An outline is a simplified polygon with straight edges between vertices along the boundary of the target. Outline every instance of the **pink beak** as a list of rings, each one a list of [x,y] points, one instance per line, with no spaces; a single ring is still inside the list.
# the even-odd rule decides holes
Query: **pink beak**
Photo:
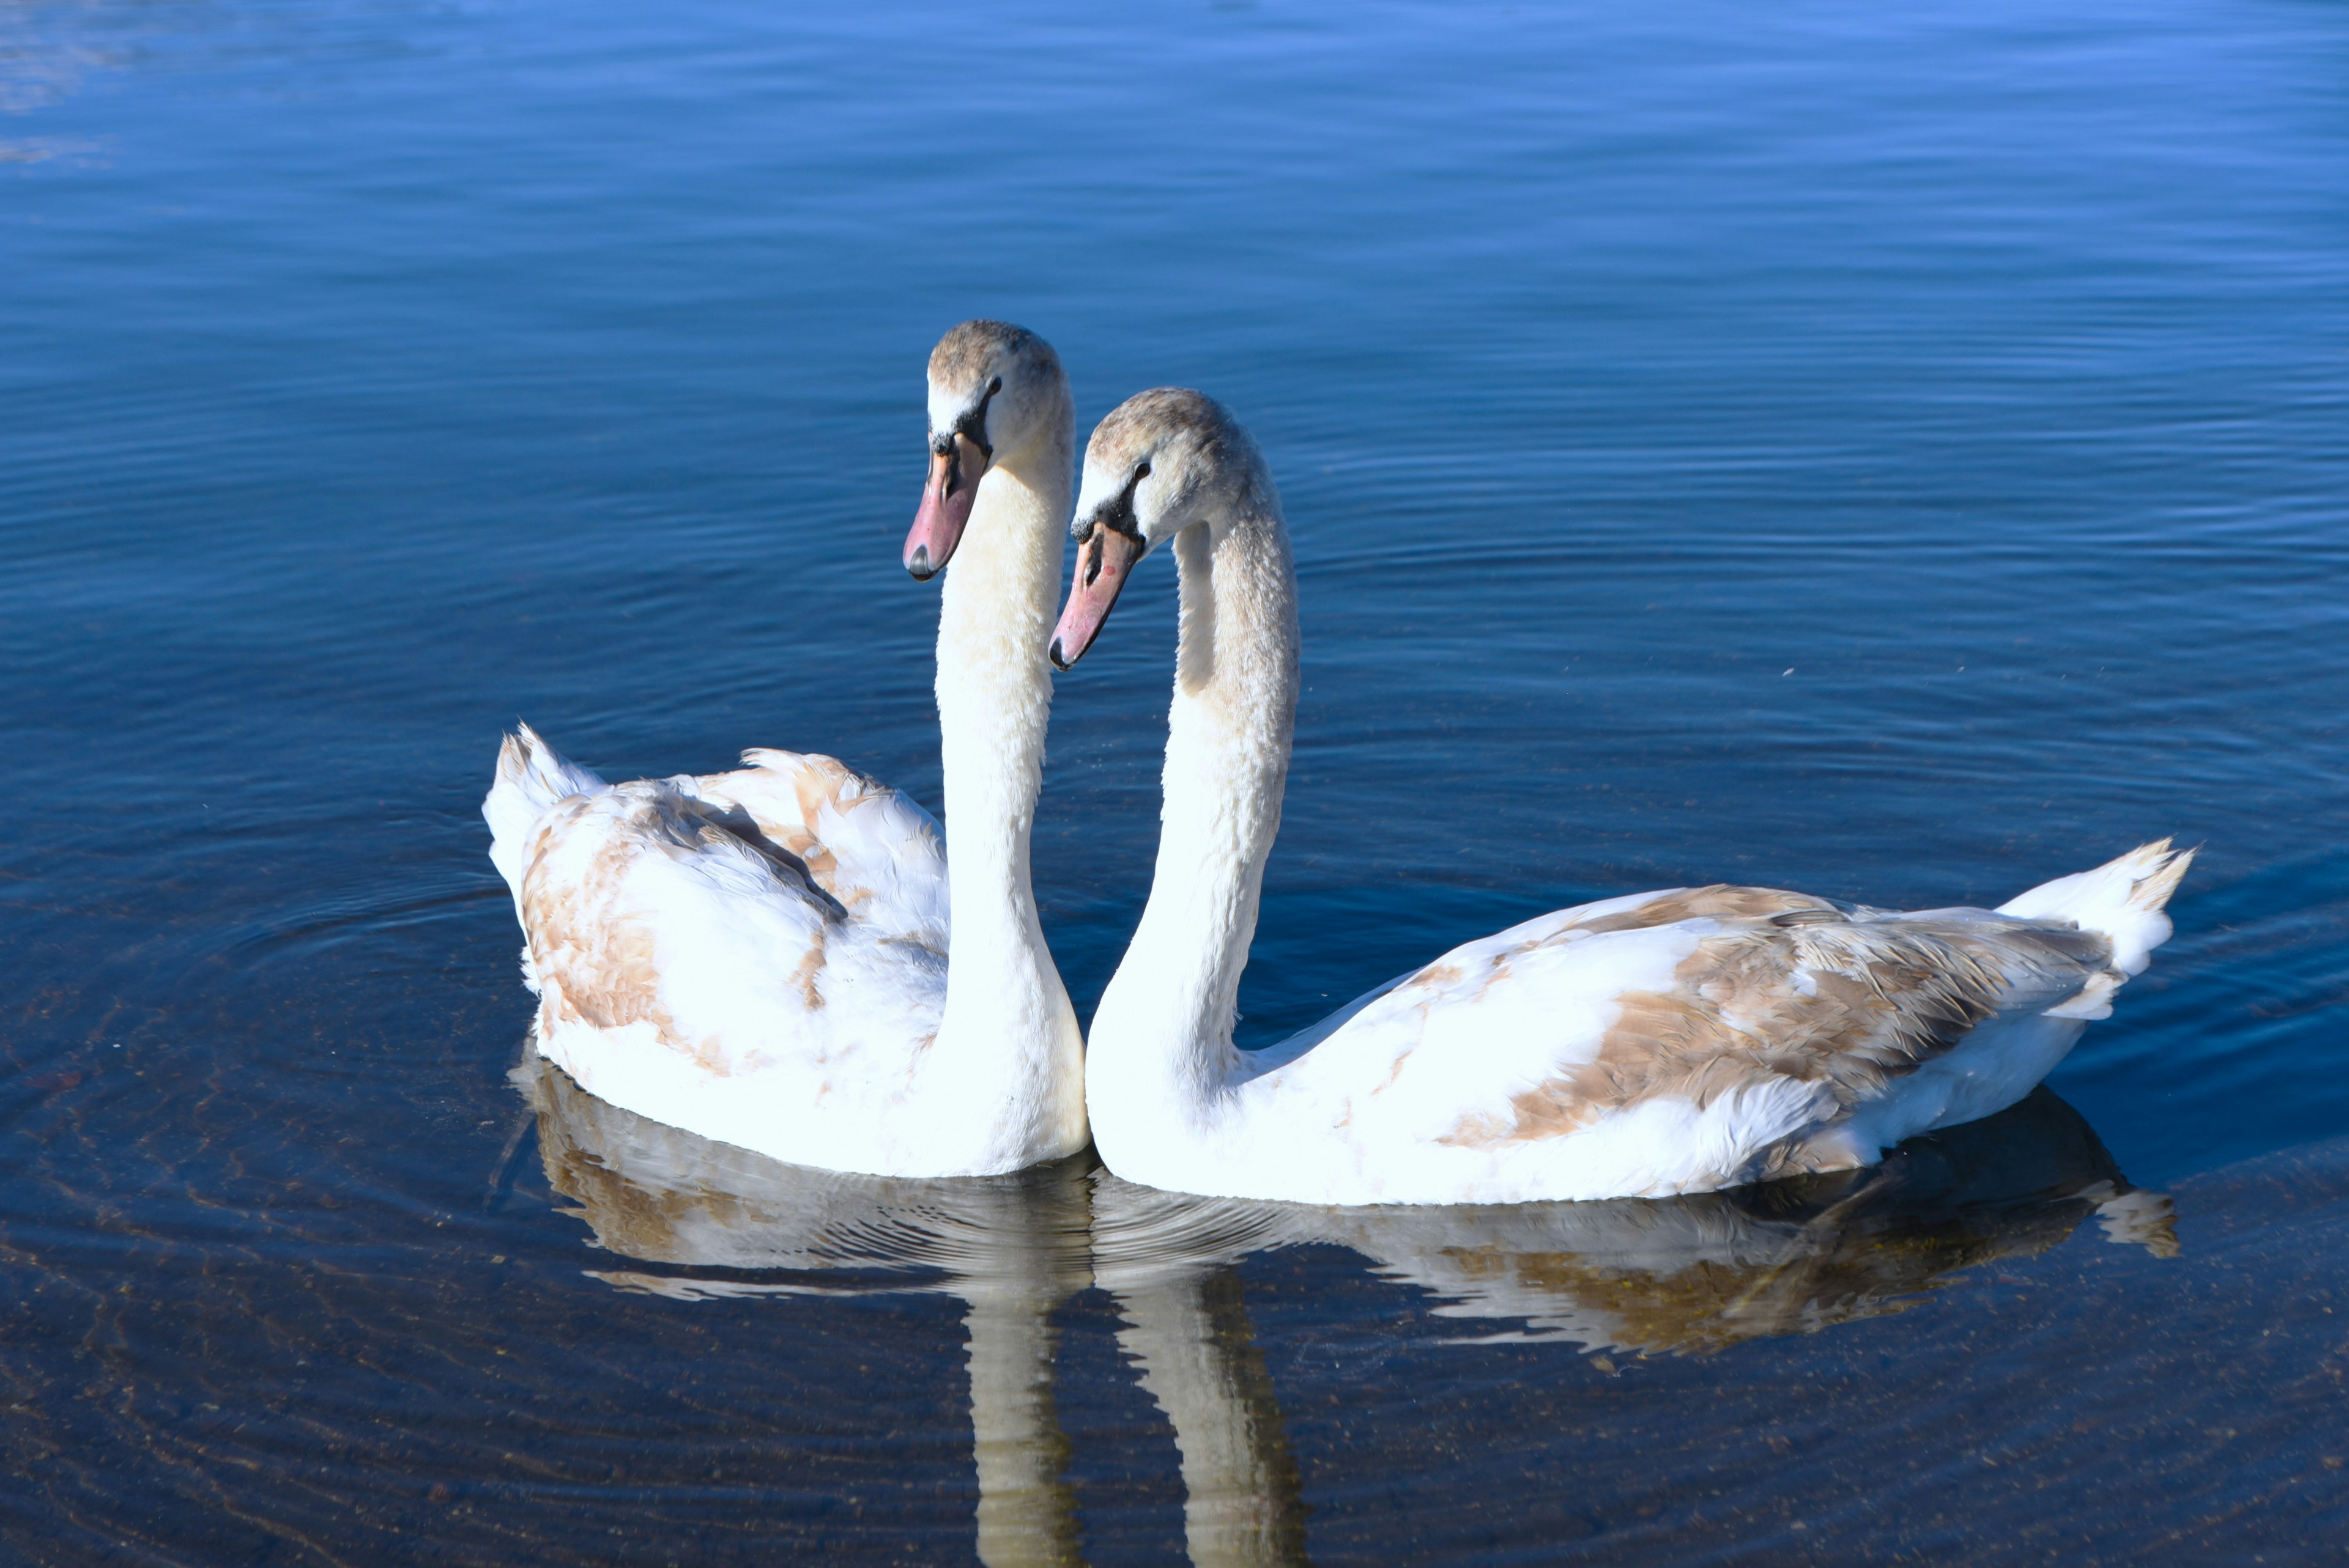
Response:
[[[978,484],[988,464],[988,454],[968,437],[957,432],[948,451],[934,451],[930,475],[904,552],[904,565],[916,579],[926,581],[945,568],[957,545],[971,511]]]
[[[1132,567],[1143,552],[1143,542],[1131,535],[1097,523],[1080,547],[1071,593],[1050,645],[1050,658],[1063,671],[1072,666],[1095,640],[1128,579]]]

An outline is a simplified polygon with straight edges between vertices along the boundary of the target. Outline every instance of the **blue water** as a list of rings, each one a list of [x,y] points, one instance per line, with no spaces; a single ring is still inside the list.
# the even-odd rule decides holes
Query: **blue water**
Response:
[[[521,715],[606,775],[717,769],[750,744],[832,751],[935,804],[934,596],[895,561],[921,480],[922,357],[957,319],[1002,315],[1056,343],[1089,422],[1144,385],[1205,387],[1260,436],[1296,532],[1306,642],[1298,757],[1243,1004],[1243,1042],[1273,1038],[1450,944],[1574,900],[1723,879],[1890,904],[1985,903],[2165,833],[2202,845],[2170,943],[2050,1082],[2059,1097],[1860,1226],[1825,1192],[1786,1201],[1870,1258],[1876,1284],[1753,1323],[1746,1274],[1692,1263],[1631,1316],[1579,1244],[1512,1245],[1515,1316],[1359,1237],[1206,1252],[1172,1242],[1265,1453],[1263,1561],[1543,1560],[2318,1561],[2349,1532],[2340,1395],[2349,1282],[2349,13],[2310,3],[1881,6],[944,6],[48,4],[0,11],[0,948],[10,966],[0,1193],[0,1538],[36,1563],[960,1561],[978,1549],[965,1296],[781,1290],[809,1262],[781,1243],[643,1239],[682,1154],[634,1167],[508,1081],[531,1011],[476,810],[502,727]],[[998,1560],[1179,1560],[1186,1531],[1174,1418],[1120,1329],[1154,1298],[1086,1250],[1115,1192],[1081,1171],[992,1196],[1073,1251],[1025,1299],[1056,1336],[1060,1532],[989,1538]],[[1172,645],[1172,572],[1153,572],[1058,696],[1036,865],[1048,933],[1083,1016],[1114,965],[1146,889],[1153,810]],[[2178,1256],[2085,1215],[2096,1183],[2169,1194]]]

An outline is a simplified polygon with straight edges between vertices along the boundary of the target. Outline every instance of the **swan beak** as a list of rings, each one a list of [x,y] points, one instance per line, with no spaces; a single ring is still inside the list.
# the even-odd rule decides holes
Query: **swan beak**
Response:
[[[1143,543],[1138,537],[1096,523],[1080,546],[1071,593],[1050,645],[1050,658],[1062,671],[1071,668],[1095,640],[1128,579],[1132,566],[1143,554]]]
[[[935,449],[929,478],[905,549],[904,564],[916,580],[926,581],[945,568],[957,547],[971,511],[978,483],[988,465],[988,454],[968,436],[957,432],[945,449]]]

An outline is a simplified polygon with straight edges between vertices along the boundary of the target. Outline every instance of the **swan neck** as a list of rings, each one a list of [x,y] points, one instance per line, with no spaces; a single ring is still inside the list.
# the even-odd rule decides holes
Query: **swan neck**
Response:
[[[964,536],[945,575],[939,624],[936,693],[941,728],[951,933],[947,999],[938,1043],[982,1056],[981,1043],[1021,1045],[1074,1033],[1073,1016],[1043,938],[1030,884],[1030,852],[1051,693],[1046,651],[1072,496],[1071,436],[1065,429],[991,467],[981,480]]]
[[[1105,1098],[1115,1100],[1123,1085],[1137,1116],[1206,1108],[1241,1065],[1233,1043],[1238,985],[1257,923],[1263,872],[1277,835],[1293,734],[1299,646],[1293,563],[1278,500],[1262,473],[1230,509],[1174,536],[1180,580],[1180,635],[1164,769],[1161,841],[1152,892],[1137,933],[1095,1020],[1092,1061],[1113,1084]]]

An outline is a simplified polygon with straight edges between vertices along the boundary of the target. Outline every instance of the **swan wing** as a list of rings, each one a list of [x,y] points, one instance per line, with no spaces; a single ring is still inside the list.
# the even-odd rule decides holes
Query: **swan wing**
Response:
[[[855,919],[893,938],[947,953],[949,927],[946,862],[938,822],[902,792],[822,754],[761,748],[745,751],[743,769],[693,779],[695,793],[714,804],[745,811],[764,840],[801,861],[811,882]]]
[[[1317,1046],[1245,1087],[1245,1097],[1287,1119],[1316,1106],[1395,1199],[1464,1179],[1465,1163],[1486,1173],[1469,1195],[1486,1200],[1699,1191],[1780,1173],[1801,1150],[1813,1166],[1824,1160],[1809,1139],[1955,1047],[1985,1021],[2059,1007],[2107,975],[2112,944],[2101,934],[1971,909],[1892,914],[1766,889],[1720,886],[1644,894],[1557,913],[1454,950],[1371,1000]],[[1823,1161],[1848,1165],[1876,1157],[1871,1147]]]
[[[721,807],[684,779],[636,781],[557,801],[533,827],[518,900],[541,997],[541,1048],[592,1091],[638,1113],[789,1159],[829,1164],[847,1156],[826,1146],[843,1126],[866,1126],[909,1089],[915,1065],[936,1030],[944,995],[944,954],[861,921],[818,884],[800,859],[766,840],[741,809]]]

